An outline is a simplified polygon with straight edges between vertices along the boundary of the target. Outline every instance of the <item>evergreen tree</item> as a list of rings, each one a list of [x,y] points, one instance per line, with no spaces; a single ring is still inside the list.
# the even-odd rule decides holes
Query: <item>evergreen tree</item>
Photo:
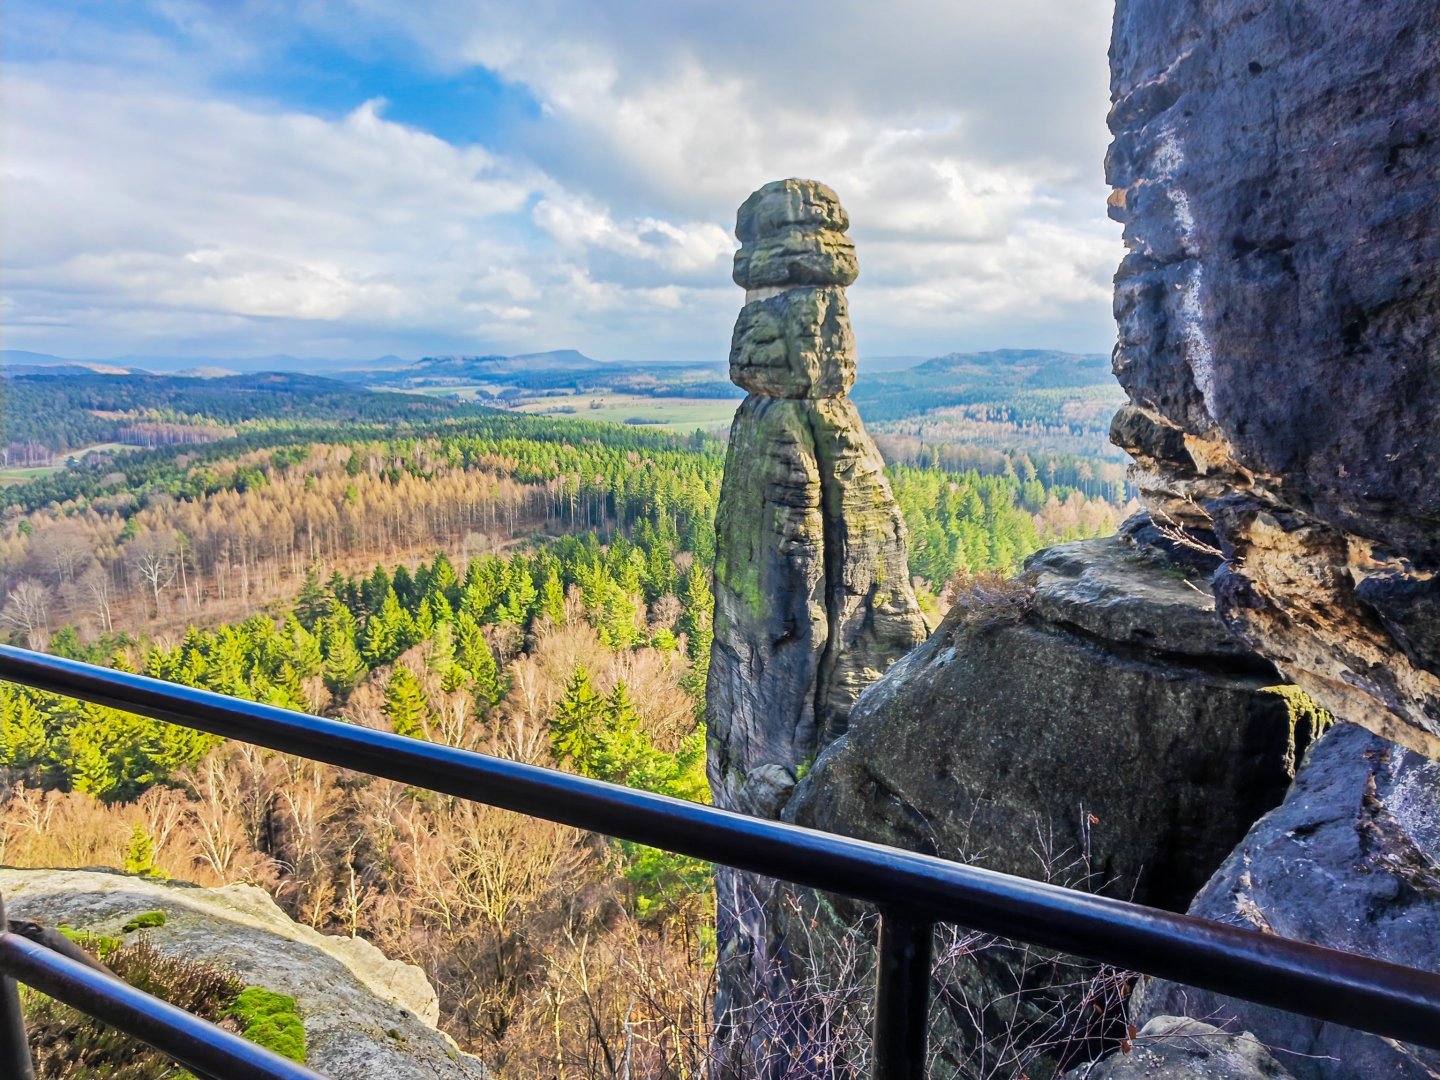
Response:
[[[564,590],[558,570],[552,565],[549,569],[540,591],[538,615],[557,627],[565,625],[566,615]]]
[[[379,612],[387,596],[391,591],[391,582],[389,576],[382,566],[377,566],[369,577],[360,587],[361,599],[366,614],[373,614]]]
[[[22,769],[41,763],[47,751],[47,734],[42,714],[35,701],[32,692],[10,684],[0,683],[0,765],[10,768]]]
[[[419,739],[424,736],[430,717],[428,701],[419,680],[409,668],[401,664],[395,667],[387,684],[385,693],[386,713],[396,734]]]
[[[479,626],[472,619],[462,614],[457,624],[457,657],[461,665],[471,675],[477,705],[482,712],[494,707],[504,696],[504,688],[496,660]]]
[[[294,609],[295,616],[306,630],[313,630],[316,624],[326,612],[329,598],[320,583],[316,567],[312,565],[307,567],[302,585],[296,598]]]
[[[713,636],[713,622],[714,600],[706,574],[699,565],[692,565],[685,582],[682,599],[683,608],[679,623],[680,630],[687,635],[687,653],[697,667],[707,667]]]
[[[577,666],[557,707],[557,712],[550,724],[552,750],[557,761],[570,761],[580,773],[594,776],[595,758],[604,734],[606,702],[596,693],[587,670],[582,666]]]
[[[360,637],[359,650],[366,664],[372,667],[390,662],[400,651],[396,649],[393,635],[380,613],[369,615]]]
[[[154,861],[154,845],[152,839],[142,826],[137,824],[132,831],[127,847],[123,868],[126,873],[155,877],[164,877]]]

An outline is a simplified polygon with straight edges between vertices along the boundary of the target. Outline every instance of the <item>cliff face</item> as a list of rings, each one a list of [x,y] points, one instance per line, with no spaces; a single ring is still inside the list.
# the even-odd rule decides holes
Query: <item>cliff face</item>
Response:
[[[1440,229],[1435,226],[1440,174],[1440,27],[1432,0],[1253,4],[1236,0],[1119,0],[1111,49],[1114,141],[1107,161],[1111,215],[1124,224],[1128,253],[1116,275],[1116,373],[1131,401],[1114,423],[1114,439],[1137,458],[1136,478],[1155,517],[1202,536],[1216,534],[1227,559],[1215,587],[1221,615],[1232,628],[1333,713],[1432,757],[1440,755],[1440,401]]]
[[[1283,804],[1259,820],[1195,899],[1190,914],[1430,970],[1440,969],[1440,763],[1390,743],[1348,723],[1327,734],[1312,749]],[[1160,1013],[1181,1012],[1253,1034],[1269,1047],[1282,1049],[1289,1068],[1301,1080],[1366,1080],[1377,1077],[1430,1080],[1440,1072],[1440,1053],[1160,980],[1144,980],[1132,1000],[1132,1020],[1139,1026]]]
[[[717,520],[714,640],[708,677],[709,773],[715,804],[763,816],[777,817],[801,769],[846,729],[855,699],[891,662],[924,639],[924,626],[909,582],[905,530],[877,452],[846,395],[854,380],[856,354],[843,290],[858,274],[845,212],[831,189],[811,181],[787,180],[765,185],[738,210],[734,280],[747,290],[729,353],[731,379],[748,391],[732,426]],[[773,894],[768,884],[723,868],[717,872],[719,961],[717,1009],[722,1035],[736,1046],[735,1072],[761,1076],[783,1048],[742,1049],[770,1039],[770,1026],[747,1017],[757,1002],[783,1012],[789,970],[787,957],[773,930]]]

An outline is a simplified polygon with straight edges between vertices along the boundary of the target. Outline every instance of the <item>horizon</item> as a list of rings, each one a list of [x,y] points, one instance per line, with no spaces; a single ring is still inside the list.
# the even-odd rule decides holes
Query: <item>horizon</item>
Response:
[[[573,4],[522,13],[441,5],[359,5],[296,13],[260,2],[222,10],[196,0],[108,8],[18,0],[8,7],[4,47],[5,186],[0,330],[5,348],[76,358],[292,356],[321,363],[359,357],[538,354],[563,341],[589,355],[646,362],[719,360],[743,295],[729,280],[735,209],[752,190],[779,176],[811,176],[835,187],[850,213],[862,271],[850,300],[862,356],[934,355],[1014,346],[1099,354],[1114,344],[1109,282],[1122,253],[1118,227],[1105,217],[1108,2],[1032,0],[1002,16],[980,7],[922,3],[897,14],[829,4],[823,22],[803,3],[778,12],[704,4],[679,13],[648,2],[605,11]],[[812,42],[809,63],[794,63],[796,37]]]

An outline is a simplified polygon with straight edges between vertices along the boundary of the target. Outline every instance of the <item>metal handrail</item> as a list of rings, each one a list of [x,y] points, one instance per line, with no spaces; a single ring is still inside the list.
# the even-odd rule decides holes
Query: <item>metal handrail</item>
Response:
[[[928,993],[928,942],[933,922],[947,922],[1440,1050],[1440,976],[1434,973],[788,824],[760,819],[544,768],[370,729],[53,656],[0,645],[0,678],[415,786],[676,852],[878,905],[883,912],[877,1010],[874,1075],[885,1079],[923,1075],[924,1028],[912,1015],[924,1009]],[[893,994],[906,1002],[898,1011]]]

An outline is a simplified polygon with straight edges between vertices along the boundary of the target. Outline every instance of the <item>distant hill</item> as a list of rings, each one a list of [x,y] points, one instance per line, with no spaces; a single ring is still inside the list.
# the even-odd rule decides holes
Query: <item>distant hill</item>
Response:
[[[372,370],[407,366],[411,362],[389,354],[372,360],[355,360],[295,357],[287,354],[274,354],[257,357],[223,358],[194,356],[178,357],[142,355],[129,355],[111,358],[68,358],[24,350],[0,350],[0,370],[9,375],[42,372],[68,374],[89,373],[113,375],[122,374],[161,374],[207,378],[215,377],[216,373],[306,372],[314,374],[331,375],[343,370],[357,369]]]
[[[9,377],[38,373],[76,375],[90,375],[94,374],[121,375],[132,373],[131,369],[106,362],[94,361],[79,361],[23,350],[0,350],[0,376]]]
[[[1050,350],[1004,349],[979,352],[959,352],[933,358],[902,370],[862,375],[852,395],[868,420],[894,418],[952,406],[1004,400],[1030,392],[1071,391],[1082,394],[1121,395],[1110,369],[1110,358],[1103,354],[1076,354]]]
[[[478,381],[489,381],[513,375],[528,376],[545,373],[578,374],[614,366],[589,357],[572,348],[524,355],[448,356],[426,357],[393,373],[393,378],[408,380],[438,378]]]

